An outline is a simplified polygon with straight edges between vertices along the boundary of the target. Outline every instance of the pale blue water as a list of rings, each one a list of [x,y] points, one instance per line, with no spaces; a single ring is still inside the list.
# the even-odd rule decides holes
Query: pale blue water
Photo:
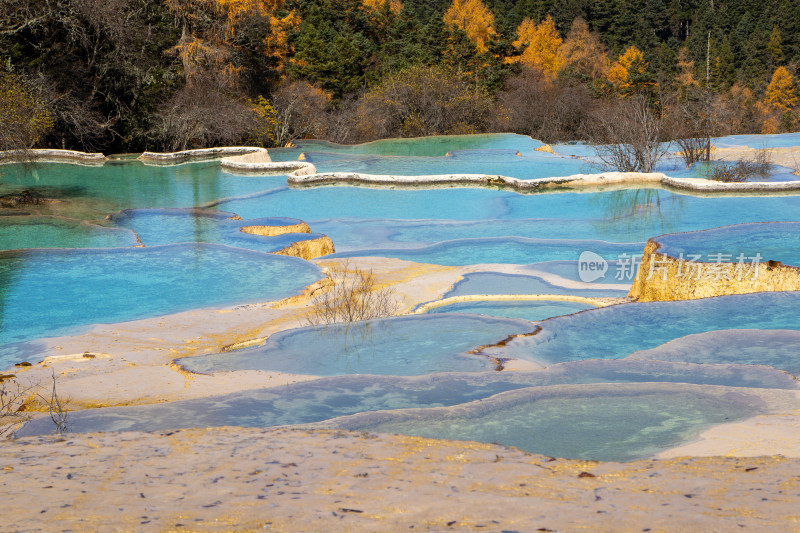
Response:
[[[487,357],[466,353],[480,346],[497,342],[510,335],[530,332],[535,328],[529,321],[466,315],[439,315],[435,316],[410,316],[381,319],[347,325],[316,326],[291,330],[271,336],[264,346],[227,353],[178,359],[178,363],[195,372],[209,372],[239,370],[266,370],[323,376],[347,374],[413,375],[437,372],[476,371],[493,370],[496,365]]]
[[[386,376],[339,376],[292,384],[284,387],[249,390],[220,396],[150,405],[86,410],[70,413],[70,432],[81,433],[103,431],[153,431],[192,427],[212,427],[230,425],[249,427],[264,427],[315,422],[368,411],[450,406],[490,397],[499,393],[527,387],[585,383],[675,382],[757,388],[797,389],[797,383],[786,374],[770,368],[739,365],[692,365],[654,361],[581,361],[560,364],[538,372],[444,373],[410,377]],[[17,435],[22,436],[51,433],[53,428],[49,418],[43,417],[26,425]]]
[[[686,335],[724,329],[781,329],[800,330],[800,315],[796,312],[800,305],[800,292],[777,292],[729,296],[687,301],[635,303],[590,310],[574,315],[554,318],[541,323],[542,331],[533,336],[515,339],[495,354],[503,357],[527,359],[545,364],[582,359],[599,358],[621,358],[640,350],[647,350]]]
[[[306,152],[306,160],[314,164],[318,169],[323,168],[327,171],[357,172],[367,174],[410,175],[454,174],[481,174],[511,176],[526,180],[554,176],[565,176],[593,171],[590,164],[579,159],[550,154],[545,152],[530,152],[518,156],[515,150],[467,150],[455,152],[445,157],[397,157],[373,155],[360,155],[326,152]]]
[[[727,162],[714,162],[710,164],[703,162],[696,163],[689,169],[684,168],[674,171],[669,172],[670,177],[683,178],[690,178],[709,179],[711,169],[715,166],[731,166],[735,164],[732,160]],[[793,169],[776,165],[772,165],[768,174],[764,175],[756,174],[749,177],[746,181],[753,182],[775,182],[796,181],[800,179],[797,175],[793,174]]]
[[[696,232],[666,235],[656,238],[661,245],[660,251],[674,257],[680,257],[682,253],[686,258],[700,256],[695,261],[708,262],[739,262],[739,258],[748,265],[756,259],[762,261],[775,260],[789,265],[800,266],[800,222],[778,222],[762,224],[743,224]]]
[[[565,385],[522,389],[503,393],[489,399],[451,407],[363,413],[322,423],[322,427],[475,441],[513,446],[529,452],[558,457],[606,461],[627,461],[644,458],[698,437],[701,432],[715,424],[732,422],[771,411],[761,395],[744,389],[701,387],[691,385],[651,384]],[[786,393],[775,393],[780,400],[797,401]]]
[[[230,305],[238,303],[275,300],[292,295],[322,276],[316,266],[299,259],[260,253],[218,245],[195,244],[140,248],[0,252],[0,345],[71,333],[79,327],[99,323],[120,322],[199,308]],[[0,368],[15,362],[3,356],[4,349],[0,347]],[[21,355],[15,350],[10,350],[14,357]]]
[[[723,147],[734,146],[746,146],[754,149],[767,148],[792,147],[800,145],[800,133],[787,133],[783,134],[759,135],[734,135],[712,139],[712,145]]]
[[[538,276],[534,276],[510,274],[503,274],[491,272],[478,272],[465,275],[463,279],[454,285],[452,289],[444,295],[444,298],[465,295],[496,294],[556,294],[560,295],[569,294],[587,297],[624,297],[629,291],[625,288],[617,290],[602,289],[598,290],[566,288],[549,283]]]
[[[503,238],[467,239],[450,241],[418,249],[394,249],[364,250],[334,254],[327,257],[338,258],[372,256],[389,257],[418,262],[454,266],[463,265],[497,263],[510,264],[525,264],[561,260],[577,260],[582,251],[592,251],[609,260],[618,258],[623,255],[640,257],[645,243],[618,244],[595,241],[562,241],[513,237]]]
[[[516,318],[534,321],[542,320],[553,317],[570,314],[585,310],[594,308],[594,306],[570,302],[548,301],[513,302],[463,302],[435,308],[431,310],[426,314],[457,313],[477,314],[501,317]]]
[[[152,168],[136,162],[114,162],[98,168],[52,164],[2,166],[0,196],[26,191],[58,202],[31,205],[30,213],[62,217],[0,217],[0,248],[64,246],[97,250],[5,252],[0,255],[0,366],[42,351],[36,339],[80,330],[93,324],[156,316],[181,310],[277,299],[292,294],[321,275],[310,263],[247,250],[271,251],[291,237],[265,238],[240,234],[240,225],[281,217],[305,220],[315,232],[328,234],[343,255],[389,256],[442,264],[508,263],[525,265],[531,276],[470,275],[455,291],[504,292],[553,292],[559,289],[534,276],[545,271],[578,282],[577,256],[588,249],[611,261],[603,283],[619,283],[619,290],[568,291],[580,295],[620,295],[627,291],[633,272],[617,277],[626,263],[612,261],[622,254],[639,255],[646,238],[743,223],[799,220],[800,197],[701,198],[654,189],[581,193],[520,194],[490,189],[383,190],[352,187],[289,189],[285,176],[235,176],[208,162]],[[117,410],[75,415],[76,428],[151,429],[181,425],[265,425],[310,422],[379,409],[454,406],[447,416],[472,409],[464,403],[523,387],[576,383],[677,382],[752,387],[794,386],[790,376],[768,367],[685,363],[766,363],[793,371],[794,333],[770,334],[703,333],[729,328],[798,329],[797,296],[774,294],[675,303],[623,305],[544,320],[539,335],[514,339],[506,348],[488,350],[492,356],[528,358],[546,363],[582,359],[551,367],[533,377],[480,371],[495,368],[489,357],[467,355],[466,351],[536,327],[525,321],[445,313],[379,322],[366,329],[295,330],[274,336],[267,347],[185,360],[208,369],[263,368],[313,374],[412,374],[470,371],[473,377],[430,376],[439,384],[415,385],[398,377],[336,377],[314,389],[245,393],[222,400]],[[477,413],[454,426],[435,417],[407,430],[510,443],[552,455],[601,458],[642,456],[690,438],[711,424],[749,413],[763,401],[734,391],[729,402],[674,385],[659,388],[647,383],[627,396],[616,389],[569,389],[505,413],[499,406],[506,400],[483,404],[500,414]],[[302,153],[323,172],[339,170],[394,174],[491,173],[527,179],[592,171],[593,148],[584,145],[556,146],[563,156],[534,151],[541,143],[516,134],[387,140],[353,147],[301,140],[296,148],[271,151],[274,160],[294,160]],[[796,228],[788,226],[777,232],[751,228],[669,238],[671,246],[733,253],[766,250],[778,260],[796,263]],[[536,318],[577,310],[569,304],[480,304],[459,309]],[[781,136],[750,136],[716,139],[717,145],[780,146],[799,144],[800,134]],[[130,231],[111,228],[105,217],[122,209],[113,222],[136,231],[148,248],[133,249]],[[692,175],[677,158],[666,159],[657,169],[679,177]],[[649,348],[649,354],[676,362],[583,359],[618,358]],[[777,169],[771,180],[790,179],[787,169]],[[177,242],[215,244],[157,246]],[[248,221],[227,220],[234,212]]]
[[[636,352],[627,359],[639,360],[679,361],[706,364],[736,364],[765,365],[788,372],[800,378],[800,331],[788,330],[770,330],[724,330],[690,335],[671,341],[652,349]]]
[[[233,213],[205,210],[165,209],[143,209],[141,210],[125,210],[115,214],[111,218],[115,225],[135,231],[144,245],[149,246],[179,243],[188,243],[197,242],[223,244],[234,247],[265,252],[274,252],[290,246],[294,242],[319,238],[321,234],[311,233],[291,233],[269,237],[244,233],[240,230],[244,226],[286,226],[303,222],[297,219],[279,218],[269,218],[242,220],[232,220]]]

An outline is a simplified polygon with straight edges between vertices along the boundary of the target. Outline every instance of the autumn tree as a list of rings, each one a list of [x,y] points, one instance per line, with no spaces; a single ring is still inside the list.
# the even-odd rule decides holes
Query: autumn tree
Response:
[[[587,79],[594,79],[603,76],[609,68],[606,50],[598,34],[590,31],[588,26],[584,19],[579,17],[573,20],[571,27],[558,51],[559,56],[563,63],[563,67],[571,73]]]
[[[293,139],[299,139],[309,137],[323,137],[326,133],[326,115],[332,96],[318,87],[304,81],[283,81],[272,94],[273,124],[273,134],[274,142],[279,146],[284,146]]]
[[[501,108],[496,115],[495,131],[509,131],[531,136],[546,142],[554,142],[586,138],[586,125],[592,121],[592,112],[602,101],[594,97],[588,87],[580,83],[574,83],[568,78],[558,78],[554,80],[541,70],[524,67],[519,74],[509,77],[497,98]]]
[[[32,148],[37,145],[53,125],[53,120],[44,103],[24,82],[18,75],[0,72],[0,129],[0,150],[23,150]]]
[[[563,41],[555,27],[552,17],[549,15],[537,25],[529,17],[523,20],[517,30],[518,39],[513,44],[518,48],[525,47],[519,59],[522,64],[531,68],[537,68],[554,77],[563,65],[564,61],[558,52]]]
[[[397,15],[403,10],[403,4],[401,0],[363,0],[364,6],[374,13],[378,13],[387,7],[389,11]]]
[[[687,47],[681,47],[678,53],[677,62],[678,73],[676,77],[676,81],[681,95],[684,99],[690,94],[700,88],[700,84],[695,77],[695,62],[691,60],[689,51]]]
[[[481,53],[486,52],[487,48],[486,43],[496,32],[494,26],[494,14],[479,0],[454,0],[442,18],[446,24],[464,31],[469,39],[473,42]]]
[[[356,129],[360,140],[370,140],[395,136],[410,137],[434,135],[477,133],[485,130],[493,110],[491,100],[488,95],[458,74],[437,66],[425,67],[416,67],[385,76],[379,85],[367,92],[359,102],[356,112]]]
[[[768,108],[783,112],[791,111],[797,103],[798,99],[796,92],[795,82],[793,77],[786,68],[781,66],[776,69],[768,86],[765,94],[764,103]]]
[[[607,74],[607,78],[622,96],[629,96],[652,86],[648,73],[649,64],[644,58],[644,54],[635,46],[631,46],[626,49],[612,65]]]

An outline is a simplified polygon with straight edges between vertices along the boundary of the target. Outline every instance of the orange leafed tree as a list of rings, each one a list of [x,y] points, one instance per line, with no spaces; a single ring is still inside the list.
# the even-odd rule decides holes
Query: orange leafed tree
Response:
[[[535,25],[530,18],[524,19],[517,29],[518,40],[513,43],[517,48],[527,46],[520,57],[520,62],[529,67],[537,68],[550,75],[555,76],[565,62],[558,52],[563,42],[549,14],[541,23]]]
[[[486,42],[496,33],[494,27],[494,16],[490,10],[479,0],[453,0],[453,2],[444,15],[443,19],[446,24],[460,29],[464,31],[469,39],[473,42],[481,53],[487,50]]]
[[[567,35],[558,52],[564,66],[573,72],[591,78],[597,78],[605,75],[609,68],[607,54],[598,34],[590,31],[588,26],[584,19],[579,17],[574,19]]]
[[[389,2],[389,9],[395,14],[399,14],[403,8],[403,4],[401,0],[362,0],[363,5],[369,10],[373,12],[380,12],[387,1]]]
[[[780,111],[790,111],[797,103],[798,99],[796,91],[795,82],[792,76],[786,68],[782,66],[776,69],[774,73],[771,81],[767,88],[764,100],[764,104],[769,108]]]
[[[681,47],[678,53],[677,61],[678,73],[676,77],[679,86],[684,93],[694,88],[699,88],[700,85],[694,76],[695,70],[695,62],[691,60],[688,48],[684,47]]]
[[[622,95],[629,95],[648,83],[643,79],[650,65],[645,61],[643,53],[635,46],[629,46],[610,68],[607,74],[607,78]]]

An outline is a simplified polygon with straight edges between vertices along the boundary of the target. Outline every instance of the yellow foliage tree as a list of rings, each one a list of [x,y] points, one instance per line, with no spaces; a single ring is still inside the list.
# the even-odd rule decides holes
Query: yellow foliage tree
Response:
[[[588,26],[584,19],[579,17],[573,20],[571,27],[565,39],[557,52],[563,63],[563,67],[569,69],[573,72],[591,78],[597,78],[605,75],[609,68],[607,54],[598,34],[590,31]]]
[[[627,96],[646,86],[651,85],[646,79],[646,75],[649,65],[647,61],[645,61],[643,53],[635,46],[630,46],[621,54],[617,60],[610,68],[606,76],[609,82],[623,95]]]
[[[516,48],[526,46],[520,58],[520,62],[527,66],[539,69],[548,74],[555,76],[564,64],[564,60],[559,54],[559,49],[563,42],[549,14],[543,21],[535,25],[530,18],[525,18],[517,29],[518,40],[513,43]]]
[[[684,95],[693,88],[699,88],[699,83],[694,76],[695,70],[695,62],[690,57],[688,49],[685,47],[681,47],[678,53],[677,63],[678,71],[676,78],[676,80]]]
[[[494,27],[494,16],[490,10],[479,0],[454,0],[450,7],[445,13],[443,19],[446,24],[460,29],[464,31],[469,39],[473,42],[481,53],[487,50],[486,42],[496,33]]]
[[[764,104],[769,108],[779,111],[787,112],[794,108],[798,100],[795,84],[793,77],[785,67],[781,66],[776,69],[774,73],[771,81],[767,88],[764,100]]]
[[[54,122],[52,115],[48,111],[44,102],[31,91],[19,76],[9,73],[0,73],[0,130],[0,150],[22,150],[34,147],[53,126]]]
[[[238,73],[236,68],[229,62],[230,52],[235,47],[232,43],[240,24],[253,15],[269,17],[270,23],[270,32],[264,37],[265,55],[278,59],[279,66],[291,52],[288,37],[289,32],[300,23],[299,17],[292,11],[282,18],[274,14],[283,5],[283,0],[166,0],[167,7],[182,20],[182,34],[179,43],[167,51],[178,56],[182,61],[187,82],[191,83],[194,76],[206,69],[212,69],[226,74],[233,83]],[[208,24],[208,20],[214,20],[215,24]]]
[[[380,12],[387,1],[389,2],[389,9],[395,14],[399,14],[403,8],[403,4],[401,0],[362,0],[364,6],[369,10],[373,12]]]

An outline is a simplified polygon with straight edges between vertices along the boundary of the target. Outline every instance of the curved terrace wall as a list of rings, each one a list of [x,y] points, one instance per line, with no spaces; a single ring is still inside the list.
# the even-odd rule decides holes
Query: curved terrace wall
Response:
[[[656,237],[648,240],[644,250],[641,263],[628,297],[641,302],[684,300],[705,298],[725,295],[744,294],[759,292],[790,291],[800,290],[800,268],[769,260],[755,264],[748,262],[696,262],[681,258],[672,257],[660,250],[661,246]]]

